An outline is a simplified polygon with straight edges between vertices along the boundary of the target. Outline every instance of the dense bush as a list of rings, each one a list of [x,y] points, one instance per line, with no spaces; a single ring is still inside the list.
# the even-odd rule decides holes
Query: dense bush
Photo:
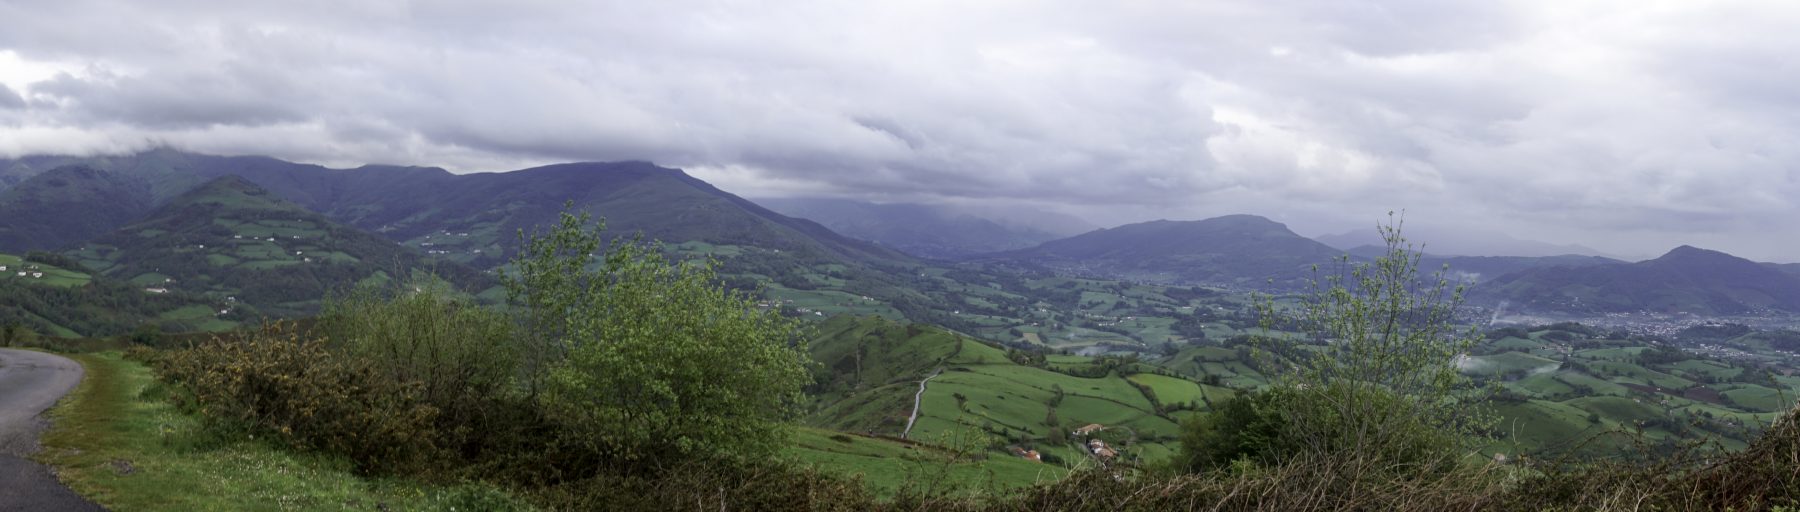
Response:
[[[1192,416],[1181,423],[1180,449],[1171,465],[1180,472],[1197,473],[1221,469],[1240,459],[1256,462],[1276,462],[1282,430],[1280,409],[1284,395],[1278,391],[1257,393],[1243,393],[1218,405],[1212,413]]]
[[[423,402],[419,382],[396,380],[366,360],[329,349],[325,342],[307,337],[289,324],[271,324],[240,339],[216,338],[191,349],[172,353],[159,362],[163,377],[181,384],[186,392],[175,395],[182,404],[226,425],[269,436],[295,447],[346,455],[363,470],[412,468],[437,451],[440,437],[433,424],[439,410]]]
[[[657,465],[696,457],[759,458],[772,454],[787,434],[786,424],[811,378],[806,354],[799,348],[799,324],[772,311],[757,309],[753,298],[720,287],[712,262],[668,262],[660,249],[631,240],[615,241],[600,259],[595,256],[603,236],[600,230],[587,231],[588,217],[565,214],[555,230],[528,240],[513,268],[503,278],[524,327],[530,391],[541,392],[538,403],[571,448],[592,453],[613,466]]]
[[[390,294],[374,288],[363,288],[343,298],[329,300],[312,333],[328,341],[337,353],[367,365],[383,379],[415,389],[415,400],[436,410],[433,421],[437,444],[473,456],[494,442],[489,439],[511,428],[508,423],[519,399],[513,386],[519,366],[518,344],[512,339],[512,323],[502,314],[452,296],[447,289],[420,282]]]

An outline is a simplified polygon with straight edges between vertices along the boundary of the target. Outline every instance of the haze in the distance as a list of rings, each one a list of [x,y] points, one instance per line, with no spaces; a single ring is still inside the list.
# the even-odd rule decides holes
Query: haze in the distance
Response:
[[[1368,228],[1389,209],[1405,208],[1410,222],[1442,230],[1469,228],[1636,257],[1688,243],[1765,261],[1800,261],[1800,97],[1799,4],[1766,1],[1444,2],[1431,1],[1055,2],[611,2],[422,2],[371,0],[303,2],[0,1],[0,154],[126,152],[162,144],[217,154],[260,154],[338,166],[374,162],[443,166],[459,172],[502,170],[569,160],[647,160],[685,168],[729,191],[752,197],[809,196],[1026,207],[1071,213],[1101,224],[1248,213],[1273,217],[1310,236]]]

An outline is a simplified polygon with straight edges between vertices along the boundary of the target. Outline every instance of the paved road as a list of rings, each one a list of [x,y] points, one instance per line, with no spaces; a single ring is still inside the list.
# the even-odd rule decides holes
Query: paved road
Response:
[[[901,437],[904,439],[909,438],[910,432],[918,415],[922,399],[922,395],[926,388],[927,382],[941,373],[942,368],[937,368],[932,374],[921,380],[919,389],[915,395],[915,404],[904,431]]]
[[[38,450],[38,436],[48,424],[39,415],[76,386],[83,376],[82,366],[69,359],[45,353],[6,349],[0,349],[0,511],[36,511],[53,512],[103,510],[83,499],[59,483],[46,467],[30,460],[28,456]]]

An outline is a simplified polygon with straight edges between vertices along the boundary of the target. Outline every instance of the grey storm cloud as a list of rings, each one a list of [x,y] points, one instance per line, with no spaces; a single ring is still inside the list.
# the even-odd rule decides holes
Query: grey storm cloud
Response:
[[[1800,260],[1800,144],[1800,69],[1789,50],[1800,47],[1800,7],[1757,1],[1484,2],[1313,0],[1088,3],[1071,1],[719,2],[238,1],[0,0],[0,155],[51,152],[120,152],[160,143],[216,153],[256,153],[330,164],[374,162],[440,165],[459,171],[501,170],[554,161],[644,159],[685,168],[734,192],[1031,203],[1110,222],[1257,212],[1317,233],[1363,227],[1388,209],[1406,208],[1414,220],[1495,228],[1520,236],[1645,254],[1692,242],[1767,259]]]
[[[25,107],[26,103],[22,97],[4,84],[0,84],[0,109],[16,109]]]

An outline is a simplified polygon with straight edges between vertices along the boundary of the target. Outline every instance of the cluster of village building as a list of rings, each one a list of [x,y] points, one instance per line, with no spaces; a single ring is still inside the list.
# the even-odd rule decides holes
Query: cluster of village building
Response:
[[[29,265],[15,270],[7,265],[0,265],[0,276],[5,272],[15,272],[16,277],[27,277],[37,279],[41,279],[46,275],[41,270],[38,265]]]

